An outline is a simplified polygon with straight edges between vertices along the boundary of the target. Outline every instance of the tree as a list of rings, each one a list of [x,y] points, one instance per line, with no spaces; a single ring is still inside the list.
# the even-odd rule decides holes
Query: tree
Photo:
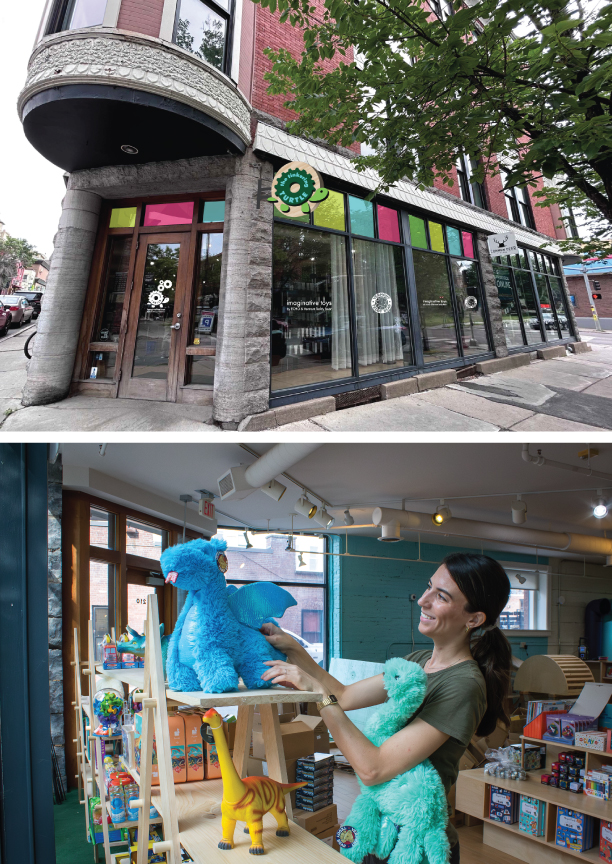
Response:
[[[12,279],[16,277],[19,263],[26,267],[31,267],[39,254],[29,242],[21,238],[16,238],[6,234],[5,238],[0,240],[0,290],[6,290],[9,286]]]
[[[428,187],[436,174],[452,186],[451,171],[460,153],[477,161],[476,181],[482,182],[486,173],[498,173],[502,163],[506,188],[545,179],[538,206],[556,202],[567,208],[581,208],[598,222],[588,249],[612,250],[603,238],[612,236],[612,3],[587,13],[579,0],[477,0],[464,7],[463,0],[445,4],[444,0],[412,0],[325,0],[323,9],[309,5],[308,0],[254,0],[303,31],[303,51],[297,58],[286,49],[265,49],[274,66],[266,76],[271,94],[290,94],[285,104],[298,114],[289,127],[292,132],[346,146],[367,142],[375,152],[353,159],[358,170],[375,169],[379,175],[381,192],[405,177]],[[566,241],[568,248],[583,241]]]

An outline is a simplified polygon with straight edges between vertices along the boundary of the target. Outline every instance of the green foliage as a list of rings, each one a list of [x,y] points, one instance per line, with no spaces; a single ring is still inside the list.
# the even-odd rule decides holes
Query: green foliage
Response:
[[[454,0],[455,14],[441,21],[418,0],[325,0],[324,9],[311,7],[306,0],[254,0],[267,8],[280,10],[282,18],[303,31],[303,51],[295,58],[287,49],[265,49],[274,66],[267,76],[270,94],[289,94],[285,104],[298,114],[290,131],[345,146],[366,141],[376,153],[354,158],[357,169],[375,168],[381,179],[381,191],[405,177],[429,187],[435,174],[449,182],[458,152],[479,161],[477,182],[488,172],[499,172],[499,159],[509,170],[506,182],[509,187],[544,179],[545,189],[539,205],[555,202],[597,215],[595,242],[603,249],[612,220],[612,3],[589,15],[566,0],[481,0],[465,9],[461,0]]]
[[[6,233],[4,239],[0,240],[0,291],[6,290],[11,280],[16,277],[18,265],[20,262],[27,268],[32,266],[39,254],[31,244],[26,240],[22,238],[16,238]]]

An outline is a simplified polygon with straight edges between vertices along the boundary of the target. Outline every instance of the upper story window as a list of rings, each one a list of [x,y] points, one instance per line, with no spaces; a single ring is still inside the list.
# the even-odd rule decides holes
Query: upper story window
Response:
[[[486,209],[484,190],[481,184],[474,181],[473,176],[476,169],[476,162],[462,154],[458,159],[456,165],[460,192],[462,200],[467,201],[481,208]]]
[[[451,0],[429,0],[429,4],[431,9],[440,20],[445,20],[454,14]]]
[[[527,186],[515,186],[515,187],[504,189],[507,211],[509,219],[529,228],[535,229],[535,225]],[[504,178],[507,176],[502,174]]]
[[[566,232],[568,238],[579,238],[580,236],[574,212],[570,206],[562,210],[563,221]]]
[[[200,0],[178,0],[173,40],[177,45],[190,51],[223,72],[228,72],[231,63],[229,34],[231,21],[231,8],[232,0],[222,0],[207,2]]]
[[[103,25],[108,0],[56,0],[50,16],[47,34]]]

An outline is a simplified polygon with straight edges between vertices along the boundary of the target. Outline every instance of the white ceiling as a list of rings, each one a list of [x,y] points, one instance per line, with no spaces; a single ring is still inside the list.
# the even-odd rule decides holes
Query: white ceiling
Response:
[[[510,506],[515,493],[522,493],[529,509],[526,527],[600,535],[612,529],[612,515],[598,521],[591,515],[597,488],[606,486],[606,481],[554,468],[529,465],[521,459],[521,443],[417,443],[397,444],[375,443],[326,443],[288,472],[332,505],[330,509],[342,531],[343,509],[349,504],[357,525],[370,523],[372,508],[379,505],[401,508],[402,499],[406,499],[406,508],[432,514],[443,497],[456,517],[511,524]],[[63,443],[62,456],[65,464],[90,467],[176,501],[182,493],[199,497],[195,490],[205,488],[218,494],[217,479],[231,466],[251,464],[256,458],[236,443],[108,443],[104,457],[100,456],[98,443]],[[217,508],[237,520],[218,515],[219,526],[265,528],[291,529],[291,511],[302,489],[279,476],[288,489],[279,503],[257,490],[244,500],[215,501]],[[588,445],[576,443],[530,444],[532,455],[540,449],[545,457],[578,466],[587,465],[576,455]],[[612,443],[595,445],[601,454],[592,461],[592,468],[612,475]],[[318,526],[303,517],[294,517],[295,530],[316,530]],[[378,536],[379,528],[353,528],[352,533]],[[499,551],[528,552],[524,547],[494,544]],[[261,454],[274,444],[248,445]],[[612,481],[608,481],[607,499],[612,501]],[[432,535],[423,536],[423,542],[432,542]],[[435,542],[446,542],[437,534]],[[459,545],[454,537],[447,542]],[[197,509],[196,502],[187,506]]]

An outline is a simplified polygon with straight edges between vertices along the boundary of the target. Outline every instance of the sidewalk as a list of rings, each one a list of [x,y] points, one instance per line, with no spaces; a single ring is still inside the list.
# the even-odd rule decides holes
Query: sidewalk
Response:
[[[266,430],[275,434],[287,432],[392,432],[599,431],[612,429],[612,333],[583,330],[580,336],[593,347],[591,352],[546,360],[534,360],[528,366],[474,378],[412,395],[329,413]],[[206,434],[221,431],[211,421],[212,407],[123,399],[102,399],[79,395],[51,405],[23,408],[20,401],[26,377],[26,360],[22,346],[32,330],[26,327],[0,340],[0,431],[4,433],[124,431],[150,432],[195,431]]]

